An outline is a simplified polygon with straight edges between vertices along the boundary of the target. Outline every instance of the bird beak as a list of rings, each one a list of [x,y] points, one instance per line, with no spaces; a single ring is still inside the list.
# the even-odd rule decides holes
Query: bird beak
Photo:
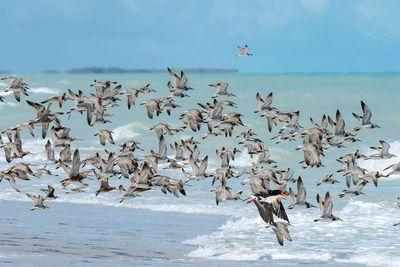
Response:
[[[286,190],[285,192],[283,192],[279,195],[284,199],[288,198],[289,194]]]
[[[254,202],[256,198],[254,196],[250,196],[243,200],[244,202],[245,200],[246,204],[248,204]]]

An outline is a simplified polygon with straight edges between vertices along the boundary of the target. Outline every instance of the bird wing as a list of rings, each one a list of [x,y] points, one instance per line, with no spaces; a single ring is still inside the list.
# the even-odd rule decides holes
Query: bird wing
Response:
[[[100,133],[98,134],[100,142],[101,145],[105,145],[106,141],[106,136],[102,133]]]
[[[389,153],[390,145],[386,142],[382,140],[381,141],[382,147],[381,154],[382,154],[384,155]]]
[[[338,109],[336,113],[336,117],[335,134],[338,135],[342,135],[344,134],[345,122],[339,110]]]
[[[271,227],[273,230],[276,236],[278,242],[282,247],[284,243],[284,239],[282,234],[280,230],[276,225],[277,224],[271,226]]]
[[[298,202],[305,201],[306,199],[306,191],[301,177],[299,177],[297,181],[297,200]]]
[[[154,104],[153,106],[151,103],[146,103],[147,114],[150,119],[153,119],[153,114],[155,110]]]
[[[361,100],[362,111],[363,109],[362,125],[369,124],[370,122],[370,121],[372,114],[370,110],[366,104],[362,101]]]
[[[174,79],[175,83],[177,83],[179,81],[180,77],[175,73],[168,67],[168,69],[167,67],[168,72],[173,79]]]
[[[158,154],[159,158],[165,158],[165,157],[167,153],[167,146],[163,135],[162,134],[159,140],[159,150]]]
[[[264,107],[270,107],[272,103],[273,97],[273,93],[271,92],[266,98],[266,99],[264,103]]]
[[[207,168],[208,162],[208,156],[206,156],[201,162],[199,171],[201,175],[204,175]]]
[[[331,216],[332,215],[332,211],[333,205],[330,195],[330,194],[328,191],[325,196],[324,206],[323,211],[323,215],[327,216]]]
[[[270,224],[274,222],[273,213],[273,209],[271,204],[269,203],[261,204],[256,200],[254,202],[258,210],[261,217],[266,223]]]
[[[323,215],[324,205],[324,203],[321,199],[319,193],[318,195],[317,193],[316,198],[320,211],[321,215]]]
[[[80,158],[80,154],[78,149],[77,148],[74,152],[73,157],[71,169],[71,173],[70,176],[76,176],[79,172],[80,167],[81,163]]]

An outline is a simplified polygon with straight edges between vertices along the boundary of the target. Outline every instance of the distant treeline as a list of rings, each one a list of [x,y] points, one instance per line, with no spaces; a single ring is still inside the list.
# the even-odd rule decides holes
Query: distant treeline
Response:
[[[167,68],[163,69],[126,69],[115,67],[104,68],[98,67],[88,67],[84,68],[77,68],[68,70],[65,72],[72,74],[77,74],[98,73],[102,73],[100,74],[107,73],[154,73],[165,72]],[[183,70],[184,72],[207,73],[215,73],[238,72],[238,70],[236,69],[213,68],[184,68],[180,69],[179,67],[179,70]]]

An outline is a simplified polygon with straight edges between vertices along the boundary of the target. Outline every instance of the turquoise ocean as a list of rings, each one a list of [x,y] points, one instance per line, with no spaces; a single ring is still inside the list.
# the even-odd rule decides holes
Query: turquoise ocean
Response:
[[[164,113],[150,121],[146,114],[145,107],[138,104],[147,99],[169,95],[166,84],[171,77],[166,73],[119,74],[19,74],[30,87],[29,100],[39,101],[70,89],[75,92],[81,90],[87,95],[95,90],[90,85],[95,79],[115,81],[122,85],[122,90],[141,87],[149,83],[157,92],[139,96],[136,104],[128,111],[126,96],[122,95],[118,106],[109,109],[111,123],[88,126],[85,115],[73,113],[69,119],[67,115],[60,116],[62,124],[71,128],[71,136],[83,139],[72,143],[72,149],[79,148],[82,159],[98,152],[106,156],[104,149],[117,151],[119,147],[108,143],[103,148],[94,134],[101,129],[111,129],[117,146],[127,139],[138,140],[145,152],[158,149],[157,135],[148,128],[161,121],[176,126],[182,126],[179,116],[185,109],[198,108],[197,103],[210,102],[215,90],[207,84],[227,81],[237,108],[227,107],[224,112],[241,112],[245,126],[253,129],[268,148],[279,169],[294,168],[295,177],[301,176],[307,190],[307,200],[316,205],[315,195],[329,191],[333,199],[333,213],[343,220],[339,222],[313,222],[319,215],[319,208],[306,209],[298,208],[287,211],[292,224],[289,228],[293,241],[279,246],[271,229],[266,228],[255,206],[241,201],[228,201],[216,206],[210,178],[187,185],[186,195],[178,198],[155,189],[119,204],[119,190],[94,196],[99,184],[94,180],[88,180],[89,187],[80,194],[64,194],[60,182],[66,175],[52,164],[48,166],[57,176],[32,177],[30,181],[16,180],[21,192],[14,191],[5,180],[0,183],[0,265],[15,264],[22,266],[38,265],[51,266],[58,264],[80,266],[100,265],[109,266],[203,266],[207,265],[236,266],[250,265],[261,266],[388,266],[400,266],[400,228],[392,225],[400,219],[400,209],[397,205],[397,198],[400,194],[400,175],[380,179],[377,187],[367,185],[360,196],[339,198],[338,194],[345,188],[344,177],[335,174],[340,184],[315,186],[316,181],[326,174],[334,173],[341,167],[336,158],[359,149],[364,153],[373,153],[369,147],[379,145],[379,140],[386,140],[391,146],[390,152],[399,157],[383,160],[360,160],[359,165],[370,171],[381,171],[386,167],[400,161],[400,74],[298,74],[188,73],[188,85],[195,89],[188,92],[190,97],[176,100],[181,107],[173,110],[171,117]],[[311,127],[310,116],[319,123],[323,114],[334,117],[337,109],[342,112],[348,132],[359,124],[351,113],[361,114],[360,100],[364,101],[372,111],[372,122],[379,124],[382,128],[361,130],[358,136],[361,142],[349,143],[343,148],[329,148],[321,160],[326,167],[302,169],[299,163],[303,158],[303,152],[294,150],[302,140],[278,143],[270,139],[278,134],[279,126],[268,132],[266,120],[253,112],[257,107],[255,96],[258,91],[264,97],[273,92],[273,106],[283,111],[300,111],[300,126]],[[202,136],[207,130],[204,124],[198,134],[188,130],[165,138],[168,144],[193,135],[200,142],[201,158],[209,154],[209,170],[217,169],[219,163],[215,154],[215,149],[237,147],[241,150],[232,164],[239,170],[252,168],[252,160],[236,138],[212,137],[202,140]],[[18,104],[12,96],[3,94],[7,103],[0,103],[0,130],[34,119],[36,111],[25,103],[26,97]],[[20,160],[41,167],[45,161],[44,146],[47,141],[37,134],[35,138],[23,132],[23,149],[33,153]],[[59,198],[45,201],[50,209],[30,212],[31,201],[24,193],[37,193],[48,184],[53,185]],[[250,195],[249,189],[239,183],[245,176],[227,181],[233,192],[243,190],[244,198]],[[159,172],[178,179],[184,179],[181,170],[163,170],[159,167]],[[129,180],[110,178],[110,185],[129,185]],[[0,171],[11,166],[4,160],[4,151],[0,149]],[[74,104],[70,101],[63,108],[64,112]],[[234,136],[246,128],[235,129]],[[144,156],[143,152],[137,151],[137,157]],[[291,203],[289,199],[284,202],[285,207]],[[0,88],[6,87],[6,83],[0,83]]]

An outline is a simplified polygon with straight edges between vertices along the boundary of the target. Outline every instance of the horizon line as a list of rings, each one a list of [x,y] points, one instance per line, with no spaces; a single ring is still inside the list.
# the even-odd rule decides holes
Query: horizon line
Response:
[[[225,73],[248,74],[256,74],[279,75],[311,75],[316,74],[320,75],[337,74],[352,74],[356,75],[369,74],[400,74],[400,70],[376,71],[242,71],[236,68],[208,67],[169,67],[177,71],[182,70],[189,73],[195,73],[199,74],[206,73]],[[17,72],[6,70],[0,70],[0,75],[7,74],[11,75],[22,74],[45,74],[49,75],[66,74],[74,75],[91,74],[130,74],[134,73],[138,74],[161,73],[167,72],[167,68],[134,68],[132,69],[116,67],[83,67],[79,68],[74,68],[66,70],[56,70],[50,69],[38,71],[26,72]],[[97,70],[92,72],[90,69]]]

